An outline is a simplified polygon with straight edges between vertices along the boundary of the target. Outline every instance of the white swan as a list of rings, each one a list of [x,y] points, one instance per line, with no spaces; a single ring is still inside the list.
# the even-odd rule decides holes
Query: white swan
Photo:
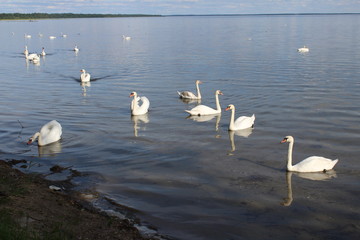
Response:
[[[294,142],[294,138],[291,136],[287,136],[280,142],[283,143],[287,142],[289,143],[288,154],[287,169],[288,171],[301,172],[317,172],[331,170],[335,165],[338,161],[338,159],[334,160],[333,160],[319,156],[312,156],[305,159],[295,165],[292,165],[292,153]]]
[[[54,36],[49,36],[49,39],[56,39],[56,37]]]
[[[309,48],[305,46],[304,47],[298,48],[298,52],[304,53],[309,52]]]
[[[27,144],[31,144],[33,142],[38,138],[38,145],[41,146],[47,145],[55,142],[59,140],[60,140],[62,133],[62,128],[60,124],[56,120],[52,120],[43,126],[40,130],[40,132],[36,132],[28,141]]]
[[[129,36],[122,35],[123,39],[126,40],[131,40],[131,37]]]
[[[238,117],[235,121],[235,106],[232,104],[231,104],[227,106],[226,111],[231,110],[232,110],[229,127],[229,130],[233,131],[245,129],[253,127],[255,119],[255,115],[254,113],[251,117],[245,116]]]
[[[195,82],[196,85],[197,95],[196,95],[193,93],[189,91],[183,91],[181,92],[177,91],[177,92],[180,97],[180,98],[187,99],[193,99],[197,100],[201,99],[201,95],[199,87],[199,84],[202,84],[202,82],[203,81],[197,80]]]
[[[136,115],[142,115],[147,113],[150,105],[150,102],[147,97],[143,96],[144,97],[138,97],[137,93],[136,92],[132,92],[129,97],[134,97],[134,99],[132,100],[130,108],[131,108],[131,113],[133,116]],[[142,105],[140,107],[139,104],[140,99],[142,101]]]
[[[42,51],[40,55],[43,56],[47,55],[46,54],[45,49],[44,51],[44,47],[43,46]]]
[[[29,54],[29,52],[27,46],[25,46],[24,54],[25,56]]]
[[[40,60],[40,58],[38,54],[34,53],[28,54],[28,52],[25,56],[27,60],[32,61],[34,63],[38,63]]]
[[[79,50],[79,48],[77,46],[76,44],[73,50],[73,51],[78,52]]]
[[[214,109],[204,105],[199,105],[195,107],[190,110],[185,110],[185,112],[187,112],[191,115],[195,115],[199,116],[215,114],[221,113],[221,109],[219,101],[218,95],[223,95],[223,94],[220,90],[216,90],[215,93],[216,105],[216,109]]]
[[[80,75],[80,78],[81,82],[90,82],[91,75],[88,73],[86,73],[85,69],[82,69],[79,71],[83,73]]]

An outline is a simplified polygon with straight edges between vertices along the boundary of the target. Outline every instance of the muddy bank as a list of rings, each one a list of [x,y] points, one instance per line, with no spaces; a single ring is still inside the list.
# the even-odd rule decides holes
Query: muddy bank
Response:
[[[26,174],[12,167],[14,164],[21,165],[22,161],[6,161],[0,160],[0,239],[103,239],[118,239],[127,240],[158,239],[158,237],[152,236],[145,236],[138,231],[133,220],[129,219],[122,219],[104,214],[80,197],[78,193],[71,190],[72,186],[70,180],[60,181],[50,181],[38,174]],[[50,169],[53,171],[62,171],[57,167]]]

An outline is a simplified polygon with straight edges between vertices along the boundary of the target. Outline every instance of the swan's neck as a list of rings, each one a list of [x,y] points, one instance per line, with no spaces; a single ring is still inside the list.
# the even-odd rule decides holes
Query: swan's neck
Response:
[[[229,128],[231,131],[234,127],[234,123],[235,113],[235,108],[233,108],[231,112],[231,114]]]
[[[201,96],[200,89],[199,87],[199,83],[196,83],[197,95],[197,96],[200,100]]]
[[[292,154],[294,142],[292,140],[289,144],[288,153],[287,169],[289,171],[293,170],[292,161]]]
[[[218,94],[215,94],[216,102],[216,107],[218,112],[220,113],[221,111],[221,106],[220,106]]]
[[[37,141],[35,140],[38,139],[38,144],[41,145],[42,145],[42,139],[40,133],[41,132],[36,132],[32,137],[32,142],[33,142]]]
[[[133,101],[132,102],[132,110],[135,111],[133,110],[137,109],[138,105],[137,103],[138,101],[136,93],[133,97],[134,97]]]

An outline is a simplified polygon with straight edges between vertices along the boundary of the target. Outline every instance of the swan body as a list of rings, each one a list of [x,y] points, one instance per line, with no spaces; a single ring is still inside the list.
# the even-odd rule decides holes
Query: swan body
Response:
[[[305,46],[304,47],[298,48],[298,52],[303,53],[309,52],[309,48]]]
[[[47,55],[46,54],[45,49],[44,51],[44,47],[43,46],[42,51],[40,55],[43,56]]]
[[[139,98],[136,92],[132,92],[129,97],[134,97],[134,99],[132,100],[130,108],[131,108],[131,115],[135,116],[138,115],[142,115],[147,113],[150,105],[150,102],[147,97],[144,96]],[[142,104],[140,105],[139,106],[139,101],[142,101]]]
[[[31,61],[35,63],[38,63],[40,60],[40,58],[38,54],[34,53],[28,54],[28,52],[25,56],[27,60]]]
[[[83,73],[80,75],[80,79],[82,83],[86,82],[90,82],[91,75],[88,73],[86,73],[85,69],[82,69],[79,71]]]
[[[129,36],[122,35],[123,39],[126,40],[131,40],[131,37]]]
[[[294,165],[292,165],[292,153],[294,142],[294,138],[291,136],[287,136],[280,142],[283,143],[288,142],[289,144],[288,154],[287,169],[288,171],[301,172],[316,172],[327,171],[333,169],[333,168],[338,161],[338,159],[332,160],[324,157],[318,156],[313,156],[309,157]]]
[[[180,98],[187,99],[193,99],[197,100],[201,99],[201,95],[199,87],[200,86],[198,85],[203,83],[199,80],[196,80],[195,84],[196,84],[197,95],[196,95],[193,93],[189,91],[185,91],[179,92],[178,90],[178,96],[179,94]]]
[[[49,39],[56,39],[56,37],[54,36],[49,36]]]
[[[31,38],[32,36],[28,34],[24,34],[24,37],[27,38]]]
[[[74,49],[73,50],[73,51],[78,52],[79,50],[79,48],[75,45]]]
[[[56,120],[52,120],[44,125],[40,130],[40,131],[35,133],[28,141],[27,144],[31,144],[33,142],[37,139],[38,139],[38,145],[40,146],[44,146],[55,142],[61,139],[62,132],[62,128],[60,124]]]
[[[246,129],[248,128],[252,128],[254,124],[255,119],[255,115],[254,113],[251,117],[245,116],[238,117],[235,121],[235,106],[232,104],[231,104],[224,110],[229,111],[227,110],[232,110],[229,127],[229,130],[233,131]]]
[[[195,115],[199,116],[216,114],[221,113],[221,109],[219,101],[218,95],[223,95],[223,94],[220,90],[216,90],[215,95],[216,105],[216,109],[203,105],[199,105],[195,107],[190,110],[184,110],[187,112],[191,115]]]

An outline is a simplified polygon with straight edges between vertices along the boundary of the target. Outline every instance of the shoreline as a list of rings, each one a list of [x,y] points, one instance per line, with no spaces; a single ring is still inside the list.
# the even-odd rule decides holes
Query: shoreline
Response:
[[[14,239],[15,235],[19,239],[100,239],[145,240],[166,239],[156,234],[151,234],[141,233],[137,226],[140,220],[127,218],[121,219],[116,216],[111,216],[105,212],[93,206],[90,200],[96,196],[96,193],[85,194],[73,189],[76,186],[71,182],[74,177],[81,176],[81,173],[70,169],[71,176],[65,180],[55,181],[45,179],[46,175],[31,173],[25,173],[17,169],[19,164],[25,164],[27,160],[0,160],[0,223],[0,239]],[[49,170],[53,173],[58,173],[69,169],[65,169],[58,166],[54,166]]]

